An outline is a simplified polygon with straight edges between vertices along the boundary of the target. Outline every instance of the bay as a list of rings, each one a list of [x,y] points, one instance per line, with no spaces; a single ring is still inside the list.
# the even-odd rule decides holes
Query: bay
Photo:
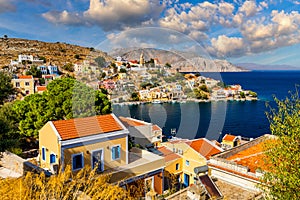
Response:
[[[228,85],[235,84],[240,84],[243,89],[258,92],[259,101],[224,101],[201,103],[190,102],[184,103],[174,103],[134,105],[113,105],[113,112],[118,116],[132,117],[138,119],[157,124],[163,128],[163,134],[170,137],[171,129],[176,129],[177,137],[192,139],[196,138],[205,137],[211,140],[220,140],[225,133],[230,133],[234,135],[239,135],[250,138],[255,138],[264,134],[270,133],[269,124],[266,114],[269,110],[266,104],[276,108],[273,97],[275,96],[280,99],[283,99],[289,95],[289,91],[295,92],[296,86],[300,84],[300,71],[254,71],[250,72],[202,73],[204,76],[222,80]]]

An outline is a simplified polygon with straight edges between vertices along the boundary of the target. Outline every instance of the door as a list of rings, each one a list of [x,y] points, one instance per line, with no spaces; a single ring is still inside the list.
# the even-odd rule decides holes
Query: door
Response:
[[[97,171],[103,171],[104,169],[103,155],[103,151],[102,149],[100,150],[96,150],[92,152],[92,169],[96,168]]]
[[[187,187],[189,186],[189,182],[190,176],[188,174],[184,174],[184,186]]]

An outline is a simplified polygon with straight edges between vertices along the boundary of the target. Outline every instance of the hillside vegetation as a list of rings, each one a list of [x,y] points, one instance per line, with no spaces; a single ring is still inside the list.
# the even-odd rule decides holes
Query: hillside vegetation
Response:
[[[11,60],[17,60],[19,54],[33,55],[38,57],[42,57],[46,58],[46,62],[50,62],[55,65],[62,66],[68,63],[75,63],[80,62],[84,60],[93,60],[100,56],[104,58],[108,61],[114,60],[104,52],[95,49],[91,47],[83,47],[59,42],[53,43],[45,42],[34,40],[30,40],[15,38],[0,38],[0,67],[9,65]]]

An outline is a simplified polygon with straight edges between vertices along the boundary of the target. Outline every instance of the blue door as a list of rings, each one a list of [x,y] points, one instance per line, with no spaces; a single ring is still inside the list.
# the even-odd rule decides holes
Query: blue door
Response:
[[[189,180],[190,178],[188,174],[184,174],[184,186],[187,187],[189,186]]]

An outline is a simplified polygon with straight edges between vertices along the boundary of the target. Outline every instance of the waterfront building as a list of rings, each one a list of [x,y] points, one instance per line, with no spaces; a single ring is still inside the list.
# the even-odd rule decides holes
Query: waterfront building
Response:
[[[241,136],[236,136],[228,134],[226,134],[222,139],[222,140],[221,144],[223,149],[230,149],[237,146],[241,144]]]

